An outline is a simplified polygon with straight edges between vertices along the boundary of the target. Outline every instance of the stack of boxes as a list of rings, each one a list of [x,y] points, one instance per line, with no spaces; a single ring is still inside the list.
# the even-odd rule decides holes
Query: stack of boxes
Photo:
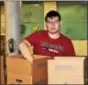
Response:
[[[61,57],[63,56],[52,58],[48,56],[37,55],[33,55],[34,61],[33,59],[33,64],[29,64],[31,63],[25,59],[24,59],[22,55],[17,55],[19,56],[9,56],[6,58],[7,70],[7,84],[35,84],[39,85],[40,84],[45,84],[43,85],[48,84],[84,84],[84,63],[85,57]]]

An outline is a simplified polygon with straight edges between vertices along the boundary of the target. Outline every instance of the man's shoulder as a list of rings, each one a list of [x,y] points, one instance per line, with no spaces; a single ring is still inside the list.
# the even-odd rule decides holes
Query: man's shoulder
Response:
[[[71,39],[65,35],[61,33],[61,37],[62,39],[67,41],[71,41]]]
[[[39,30],[35,32],[34,32],[31,34],[26,37],[38,37],[45,34],[46,32],[46,30]]]
[[[47,32],[44,30],[41,30],[34,32],[26,37],[24,38],[27,40],[31,39],[30,40],[36,39],[35,40],[43,37],[43,35]]]

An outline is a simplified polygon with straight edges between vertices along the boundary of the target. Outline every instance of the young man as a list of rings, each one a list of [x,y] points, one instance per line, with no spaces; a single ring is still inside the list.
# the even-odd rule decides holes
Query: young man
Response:
[[[24,56],[25,57],[32,62],[33,59],[29,50],[30,46],[33,46],[33,50],[34,54],[43,55],[54,57],[55,56],[75,56],[75,54],[73,46],[71,40],[67,37],[60,33],[61,21],[61,17],[59,13],[53,10],[49,12],[48,12],[45,18],[46,24],[46,26],[47,30],[44,30],[38,31],[32,34],[24,39],[19,46],[21,51]]]

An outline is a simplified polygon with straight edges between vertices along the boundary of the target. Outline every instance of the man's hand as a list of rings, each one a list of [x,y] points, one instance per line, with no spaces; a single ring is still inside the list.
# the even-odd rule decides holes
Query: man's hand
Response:
[[[33,58],[31,59],[26,59],[32,66],[33,63]]]

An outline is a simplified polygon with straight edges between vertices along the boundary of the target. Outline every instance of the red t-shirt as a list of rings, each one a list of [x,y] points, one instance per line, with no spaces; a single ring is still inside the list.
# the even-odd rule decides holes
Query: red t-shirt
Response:
[[[75,56],[75,54],[73,46],[71,40],[67,37],[60,33],[60,37],[57,39],[51,39],[48,35],[48,34],[47,30],[43,30],[45,31],[38,31],[32,34],[25,38],[27,41],[31,43],[32,46],[33,44],[34,50],[33,48],[34,54],[42,55],[51,56]]]

